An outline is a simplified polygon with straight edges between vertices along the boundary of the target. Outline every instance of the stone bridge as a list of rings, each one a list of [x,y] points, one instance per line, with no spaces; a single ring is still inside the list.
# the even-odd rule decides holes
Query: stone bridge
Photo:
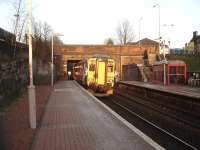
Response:
[[[117,72],[122,73],[122,66],[128,64],[134,64],[132,63],[139,64],[143,64],[143,57],[145,49],[148,53],[149,63],[152,64],[154,63],[156,59],[156,55],[159,54],[158,43],[154,41],[148,39],[144,39],[139,42],[133,43],[128,44],[130,45],[56,45],[54,49],[54,54],[55,64],[56,62],[58,66],[59,64],[59,70],[63,73],[68,71],[72,69],[73,63],[76,63],[77,61],[92,57],[98,56],[102,56],[111,58],[115,59],[116,63],[116,68]]]

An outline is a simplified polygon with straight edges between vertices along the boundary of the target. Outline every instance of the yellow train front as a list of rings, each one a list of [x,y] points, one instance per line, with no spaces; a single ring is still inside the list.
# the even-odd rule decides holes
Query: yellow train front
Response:
[[[106,58],[89,58],[89,59],[81,61],[73,66],[73,78],[83,85],[88,87],[88,88],[92,89],[96,92],[100,92],[104,93],[111,89],[114,85],[115,77],[115,63],[114,59]]]

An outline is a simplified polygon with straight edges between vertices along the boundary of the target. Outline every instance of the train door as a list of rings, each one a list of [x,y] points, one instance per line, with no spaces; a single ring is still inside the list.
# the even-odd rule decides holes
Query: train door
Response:
[[[97,84],[104,85],[105,83],[105,78],[106,66],[105,61],[97,61],[98,63],[97,74],[98,72],[97,79]]]
[[[113,59],[108,59],[107,68],[107,75],[106,73],[107,77],[107,81],[106,79],[108,86],[109,84],[112,88],[114,85],[115,71],[115,63]]]

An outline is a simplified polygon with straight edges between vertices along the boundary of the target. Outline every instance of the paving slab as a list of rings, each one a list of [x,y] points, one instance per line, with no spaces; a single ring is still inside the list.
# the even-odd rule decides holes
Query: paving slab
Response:
[[[138,130],[133,126],[128,123],[111,110],[104,105],[100,102],[94,97],[81,87],[74,81],[63,81],[57,83],[54,87],[53,93],[52,92],[43,117],[41,125],[38,129],[31,149],[34,150],[143,150],[164,149]]]

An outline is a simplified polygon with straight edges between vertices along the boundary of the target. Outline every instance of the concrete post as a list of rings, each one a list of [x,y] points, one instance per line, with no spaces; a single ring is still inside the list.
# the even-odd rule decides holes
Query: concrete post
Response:
[[[35,96],[35,86],[33,84],[33,75],[32,58],[32,0],[28,0],[28,4],[29,18],[29,79],[30,83],[28,89],[29,106],[29,117],[30,127],[33,129],[37,128],[36,127],[36,113]]]
[[[53,54],[54,56],[53,52],[54,54],[53,47],[53,40],[54,36],[53,38],[54,34],[52,34],[52,45],[51,58],[51,86],[55,85],[54,84],[54,67],[53,62],[54,64],[53,60],[54,62],[53,58]]]
[[[33,129],[37,128],[36,127],[36,107],[35,98],[36,100],[35,95],[35,86],[31,85],[33,86],[29,86],[28,89],[29,89],[28,91],[29,105],[29,113],[30,127]]]

